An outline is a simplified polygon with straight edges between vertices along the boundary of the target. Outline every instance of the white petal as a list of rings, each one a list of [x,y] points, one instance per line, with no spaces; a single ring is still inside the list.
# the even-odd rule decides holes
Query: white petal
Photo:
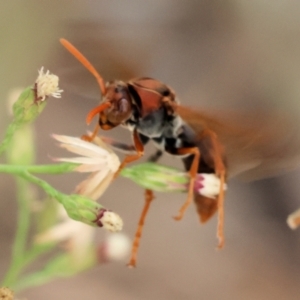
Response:
[[[88,181],[91,180],[94,175],[95,174],[93,174],[79,184],[76,188],[76,192],[82,195],[83,195],[87,196],[93,200],[97,200],[105,191],[111,182],[113,178],[113,173],[109,173],[102,181],[95,185],[93,190],[87,190],[86,187],[89,183]]]
[[[104,154],[108,152],[104,149],[92,143],[88,142],[76,137],[73,137],[61,135],[52,134],[52,137],[62,143],[71,145],[76,146],[77,146],[80,148],[85,149],[92,150],[93,153]]]
[[[108,164],[109,169],[114,173],[119,169],[120,163],[119,157],[114,153],[111,153],[110,158],[107,162]]]
[[[96,136],[93,141],[94,141],[95,144],[102,148],[106,149],[108,152],[113,153],[114,153],[112,149],[110,148],[108,144],[104,142],[100,136]],[[92,135],[92,132],[88,131],[88,135]]]
[[[79,226],[80,222],[74,221],[70,219],[63,222],[40,234],[36,237],[36,242],[40,243],[44,243],[56,241],[60,242],[68,239],[75,235],[78,229],[77,227]]]
[[[93,165],[97,165],[98,167],[98,169],[104,168],[108,168],[108,163],[107,159],[102,158],[92,159],[94,158],[84,157],[74,157],[70,158],[57,158],[54,160],[59,161],[68,162],[80,164]]]
[[[108,187],[113,179],[114,175],[114,173],[109,173],[98,185],[94,190],[90,197],[92,200],[96,200],[102,196],[102,195]]]
[[[108,167],[107,165],[91,164],[82,164],[75,168],[75,171],[83,173],[88,173],[97,172],[102,169],[104,168],[108,169]]]
[[[109,170],[106,169],[105,171],[104,169],[94,173],[85,180],[79,184],[76,188],[76,192],[82,195],[84,195],[90,197],[91,197],[99,184],[101,183],[108,174]]]
[[[99,148],[96,153],[95,149],[89,149],[81,147],[77,145],[67,144],[61,144],[60,147],[65,149],[71,152],[84,156],[95,158],[100,156],[105,157],[109,157],[107,156],[111,155],[109,152],[104,149]]]

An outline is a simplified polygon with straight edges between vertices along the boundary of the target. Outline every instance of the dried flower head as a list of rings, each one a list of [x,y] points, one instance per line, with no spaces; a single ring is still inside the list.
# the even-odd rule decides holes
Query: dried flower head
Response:
[[[102,209],[99,213],[96,221],[95,222],[98,226],[102,227],[102,226],[106,229],[112,232],[116,232],[122,230],[123,224],[123,222],[119,215],[118,215],[115,213],[106,209]]]
[[[37,100],[41,101],[45,101],[46,97],[51,96],[57,98],[61,98],[61,94],[64,90],[59,89],[58,85],[59,81],[59,77],[53,74],[50,74],[49,69],[45,74],[44,71],[44,67],[42,67],[38,72],[39,72],[39,74],[36,80],[35,87],[36,88]]]
[[[9,288],[5,287],[1,287],[0,290],[0,299],[3,300],[13,300],[14,296],[13,290],[12,292]]]

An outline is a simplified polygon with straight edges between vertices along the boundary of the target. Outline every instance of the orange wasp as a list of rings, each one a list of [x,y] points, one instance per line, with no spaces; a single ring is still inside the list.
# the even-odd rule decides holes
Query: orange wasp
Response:
[[[125,165],[141,158],[144,154],[144,146],[148,141],[152,140],[158,149],[157,154],[151,157],[154,162],[165,152],[181,157],[190,175],[190,180],[187,198],[174,220],[181,220],[186,210],[194,199],[201,222],[205,222],[209,219],[218,211],[218,224],[217,235],[219,240],[218,247],[222,248],[224,244],[224,187],[228,177],[245,172],[250,176],[252,171],[256,174],[264,176],[273,174],[284,167],[278,165],[278,161],[283,161],[286,151],[293,140],[293,136],[283,142],[277,138],[286,134],[286,127],[274,128],[274,116],[269,117],[265,114],[244,117],[239,115],[241,122],[236,124],[237,115],[227,115],[227,120],[210,116],[200,111],[179,105],[174,91],[167,85],[155,79],[145,77],[133,79],[127,82],[116,80],[105,83],[103,79],[87,59],[70,43],[64,39],[60,39],[62,45],[82,63],[97,79],[103,99],[101,103],[89,112],[86,120],[88,125],[95,116],[99,115],[99,121],[92,135],[83,138],[91,142],[97,134],[99,129],[108,130],[120,125],[126,127],[132,132],[133,140],[133,145],[127,145],[107,139],[112,146],[131,153],[126,156],[115,176],[116,177]],[[197,173],[211,173],[219,177],[220,183],[220,189],[217,199],[212,199],[194,192],[194,184]],[[146,215],[153,197],[152,191],[146,190],[146,202],[141,216],[133,245],[130,266],[135,266],[138,247]]]

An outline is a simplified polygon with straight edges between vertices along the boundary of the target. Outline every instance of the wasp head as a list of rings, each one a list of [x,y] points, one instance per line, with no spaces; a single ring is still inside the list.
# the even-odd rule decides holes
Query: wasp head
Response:
[[[99,114],[99,123],[100,127],[104,130],[108,130],[113,128],[119,125],[129,119],[131,115],[132,111],[131,97],[130,96],[127,85],[121,81],[114,81],[110,82],[106,85],[105,92],[103,102],[89,113],[87,117],[87,123],[89,123],[96,114]]]

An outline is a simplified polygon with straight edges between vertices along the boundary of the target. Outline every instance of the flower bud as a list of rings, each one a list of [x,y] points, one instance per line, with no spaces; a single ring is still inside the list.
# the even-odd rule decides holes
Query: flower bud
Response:
[[[123,222],[119,215],[102,207],[100,204],[84,196],[75,194],[68,196],[64,197],[61,202],[63,205],[70,218],[87,224],[93,226],[103,227],[108,230],[113,232],[120,231],[123,226]]]
[[[187,192],[187,186],[189,181],[189,177],[187,173],[179,171],[175,169],[153,163],[145,163],[137,165],[122,170],[121,175],[132,180],[146,189],[162,192]]]
[[[27,87],[21,94],[16,102],[14,103],[13,108],[14,119],[17,124],[21,125],[29,123],[35,120],[38,116],[43,110],[45,108],[46,102],[36,102],[36,96],[35,91],[31,88],[33,87]]]
[[[18,99],[13,106],[13,112],[15,121],[18,125],[22,125],[34,121],[37,117],[43,110],[45,107],[46,103],[44,100],[49,96],[60,98],[63,91],[59,89],[58,84],[59,78],[55,75],[49,73],[48,70],[45,74],[42,67],[39,73],[38,78],[37,78],[33,88],[28,86],[21,94]]]

